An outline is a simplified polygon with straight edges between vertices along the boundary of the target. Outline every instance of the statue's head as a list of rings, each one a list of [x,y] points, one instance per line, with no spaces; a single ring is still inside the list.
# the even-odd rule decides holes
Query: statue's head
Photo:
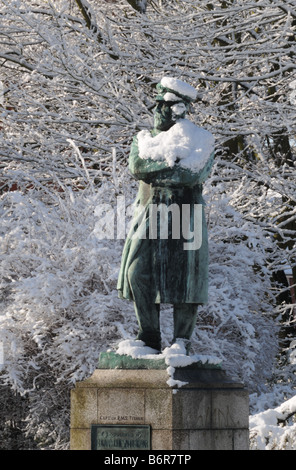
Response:
[[[154,112],[154,129],[161,131],[166,131],[174,125],[178,119],[184,118],[189,108],[191,102],[195,100],[197,95],[197,90],[190,85],[178,79],[169,77],[164,77],[157,85],[158,94],[156,97],[156,106]]]

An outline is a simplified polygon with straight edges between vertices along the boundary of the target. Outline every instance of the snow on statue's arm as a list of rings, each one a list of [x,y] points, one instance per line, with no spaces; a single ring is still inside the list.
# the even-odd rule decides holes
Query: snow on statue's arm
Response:
[[[136,179],[144,181],[150,183],[159,173],[168,171],[172,172],[172,169],[167,165],[166,161],[155,161],[149,158],[145,159],[139,157],[138,136],[135,136],[132,143],[131,148],[129,159],[129,169],[132,174]]]
[[[178,164],[171,166],[164,160],[160,161],[156,161],[149,158],[142,159],[139,155],[137,138],[134,138],[129,159],[129,167],[130,171],[135,178],[149,184],[163,186],[193,186],[198,183],[197,179],[197,175],[187,170],[182,169]]]
[[[161,159],[156,160],[151,158],[141,158],[139,154],[138,137],[137,135],[133,140],[129,160],[129,167],[130,171],[136,179],[141,180],[149,184],[157,185],[178,186],[182,185],[189,186],[193,186],[204,182],[211,170],[214,157],[214,152],[211,152],[200,167],[193,170],[188,161],[188,160],[180,158],[174,158],[174,161],[168,161],[164,159],[160,160]]]

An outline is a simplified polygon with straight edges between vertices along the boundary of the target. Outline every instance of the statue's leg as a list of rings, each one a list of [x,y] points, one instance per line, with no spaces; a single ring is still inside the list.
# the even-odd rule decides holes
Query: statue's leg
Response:
[[[196,324],[197,314],[197,304],[174,304],[174,335],[173,342],[175,342],[177,338],[185,339],[186,345],[187,353],[189,353],[190,345],[190,339],[194,330]]]
[[[161,340],[159,314],[160,310],[160,305],[151,301],[151,271],[149,268],[149,260],[145,261],[145,255],[142,253],[140,258],[135,259],[128,270],[128,278],[133,296],[136,316],[139,326],[139,330],[137,339],[142,340],[147,346],[160,351],[161,349]]]

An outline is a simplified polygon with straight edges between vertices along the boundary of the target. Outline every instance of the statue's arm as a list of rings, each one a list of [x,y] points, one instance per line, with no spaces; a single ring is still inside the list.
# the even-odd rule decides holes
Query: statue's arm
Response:
[[[137,136],[133,138],[129,159],[129,169],[135,178],[150,184],[151,183],[171,186],[178,185],[193,186],[204,182],[210,173],[213,163],[214,157],[214,153],[212,153],[204,167],[197,173],[193,172],[188,169],[184,168],[179,164],[177,164],[173,167],[169,167],[166,161],[155,161],[149,158],[145,159],[139,157],[139,152],[138,147]]]
[[[155,177],[159,176],[159,174],[165,172],[170,169],[165,161],[155,161],[149,158],[145,159],[139,157],[138,141],[137,136],[135,136],[132,143],[129,158],[129,169],[135,178],[147,182],[152,182]]]
[[[204,182],[210,174],[214,161],[215,152],[212,152],[204,167],[196,174],[197,179],[198,177],[198,182],[199,184]]]

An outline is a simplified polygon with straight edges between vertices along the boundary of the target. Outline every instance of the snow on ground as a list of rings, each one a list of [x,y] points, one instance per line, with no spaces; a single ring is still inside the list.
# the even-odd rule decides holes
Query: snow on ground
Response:
[[[253,447],[259,450],[276,450],[280,449],[285,450],[295,450],[296,430],[296,423],[291,422],[290,426],[286,421],[296,413],[296,395],[290,399],[284,402],[279,406],[273,409],[269,409],[251,416],[249,421],[251,442]]]

